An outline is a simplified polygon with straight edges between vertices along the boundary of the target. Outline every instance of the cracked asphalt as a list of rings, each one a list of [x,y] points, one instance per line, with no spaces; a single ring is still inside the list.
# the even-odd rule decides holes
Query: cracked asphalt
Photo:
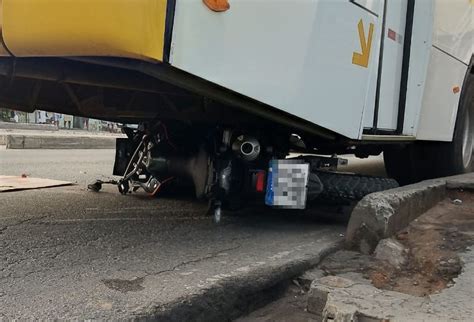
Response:
[[[263,209],[249,209],[236,213],[226,213],[221,225],[215,225],[205,213],[207,205],[190,199],[152,198],[140,193],[122,197],[111,185],[99,193],[88,192],[85,187],[88,182],[111,174],[114,154],[112,150],[0,150],[0,175],[16,175],[26,173],[32,176],[78,182],[73,186],[16,192],[0,193],[0,318],[13,319],[108,319],[157,318],[193,299],[210,294],[210,290],[224,287],[224,292],[207,299],[207,305],[223,311],[227,308],[211,301],[223,301],[245,286],[249,293],[255,291],[253,287],[262,283],[272,284],[272,278],[292,274],[292,267],[300,265],[313,266],[341,241],[346,218],[339,214],[321,216]],[[221,311],[214,319],[225,316]]]

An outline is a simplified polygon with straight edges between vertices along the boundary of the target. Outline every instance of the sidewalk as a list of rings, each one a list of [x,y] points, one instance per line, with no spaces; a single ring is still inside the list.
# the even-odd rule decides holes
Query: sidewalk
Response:
[[[0,121],[0,130],[37,130],[44,131],[42,130],[51,131],[56,131],[59,129],[55,126],[50,124],[42,124],[24,123],[20,123],[6,122]]]
[[[47,126],[43,130],[31,129],[4,129],[0,128],[0,145],[6,146],[7,149],[110,149],[115,148],[115,139],[125,137],[125,135],[120,133],[98,132],[91,132],[83,130],[66,130]]]
[[[52,127],[48,126],[43,129],[8,129],[0,128],[0,135],[21,135],[36,136],[40,135],[55,136],[80,136],[95,137],[99,136],[112,137],[121,137],[125,136],[121,133],[115,133],[105,132],[91,131],[76,129],[59,129],[56,127]]]

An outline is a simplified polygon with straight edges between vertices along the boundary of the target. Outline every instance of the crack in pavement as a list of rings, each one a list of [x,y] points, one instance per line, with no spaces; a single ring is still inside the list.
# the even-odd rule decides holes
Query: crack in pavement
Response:
[[[182,262],[172,267],[172,268],[150,273],[146,271],[145,272],[146,274],[140,278],[144,278],[152,276],[157,276],[163,274],[163,273],[172,272],[176,270],[181,267],[185,266],[189,264],[196,263],[209,259],[215,258],[216,257],[221,253],[223,252],[235,250],[241,247],[241,244],[238,244],[235,246],[223,249],[220,250],[206,255],[202,257],[192,260]]]
[[[38,221],[46,218],[50,216],[48,215],[43,215],[43,216],[27,218],[28,219],[21,220],[12,224],[5,224],[3,228],[0,229],[0,234],[4,233],[8,228],[19,226],[36,220]]]
[[[211,253],[199,258],[187,261],[185,261],[173,266],[172,268],[159,271],[155,272],[151,272],[143,271],[146,273],[140,277],[137,276],[129,280],[125,279],[103,279],[101,280],[104,285],[110,289],[124,293],[131,292],[135,292],[143,290],[144,288],[142,285],[146,277],[155,276],[166,273],[175,271],[181,267],[194,263],[197,263],[209,259],[215,258],[221,253],[229,251],[235,250],[241,247],[241,244],[237,244],[236,246],[230,247]]]

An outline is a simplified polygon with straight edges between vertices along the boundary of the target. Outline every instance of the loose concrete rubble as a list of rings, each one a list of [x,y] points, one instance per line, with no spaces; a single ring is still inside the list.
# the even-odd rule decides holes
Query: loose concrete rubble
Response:
[[[441,321],[451,320],[468,321],[474,314],[474,304],[472,300],[472,291],[474,287],[474,251],[470,251],[462,255],[464,266],[464,272],[457,278],[454,286],[443,291],[443,292],[426,297],[419,297],[387,290],[381,290],[371,285],[370,281],[363,278],[361,274],[355,273],[353,279],[339,276],[326,276],[312,282],[308,295],[307,310],[323,321]]]
[[[417,313],[418,308],[422,305],[422,300],[413,296],[389,291],[380,290],[371,285],[368,280],[366,284],[360,283],[356,283],[348,279],[335,276],[327,276],[312,283],[308,298],[308,311],[316,315],[323,321],[357,321],[361,320],[372,321],[381,321],[395,318],[397,315],[405,318]],[[401,305],[410,303],[404,307],[405,312],[400,312]],[[393,305],[399,306],[395,309]]]
[[[397,268],[399,268],[407,263],[408,257],[407,258],[408,253],[407,249],[399,242],[393,239],[389,238],[388,239],[384,239],[380,241],[375,250],[375,257],[380,260],[385,261]]]
[[[309,281],[311,282],[316,279],[320,278],[324,276],[324,271],[318,268],[314,268],[306,272],[299,278],[304,281]]]
[[[314,268],[310,270],[305,272],[304,273],[304,274],[293,281],[295,281],[297,286],[299,286],[308,289],[313,281],[322,277],[326,275],[325,274],[324,271],[318,268]]]
[[[461,205],[462,204],[462,200],[458,199],[454,199],[453,201],[452,199],[452,203],[457,205]]]

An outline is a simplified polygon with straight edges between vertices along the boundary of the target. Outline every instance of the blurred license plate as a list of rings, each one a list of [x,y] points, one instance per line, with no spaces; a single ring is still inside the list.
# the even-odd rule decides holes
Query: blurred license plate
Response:
[[[307,187],[309,175],[309,164],[304,162],[303,160],[271,160],[269,167],[265,200],[266,205],[274,207],[293,209],[305,209],[307,197]]]

